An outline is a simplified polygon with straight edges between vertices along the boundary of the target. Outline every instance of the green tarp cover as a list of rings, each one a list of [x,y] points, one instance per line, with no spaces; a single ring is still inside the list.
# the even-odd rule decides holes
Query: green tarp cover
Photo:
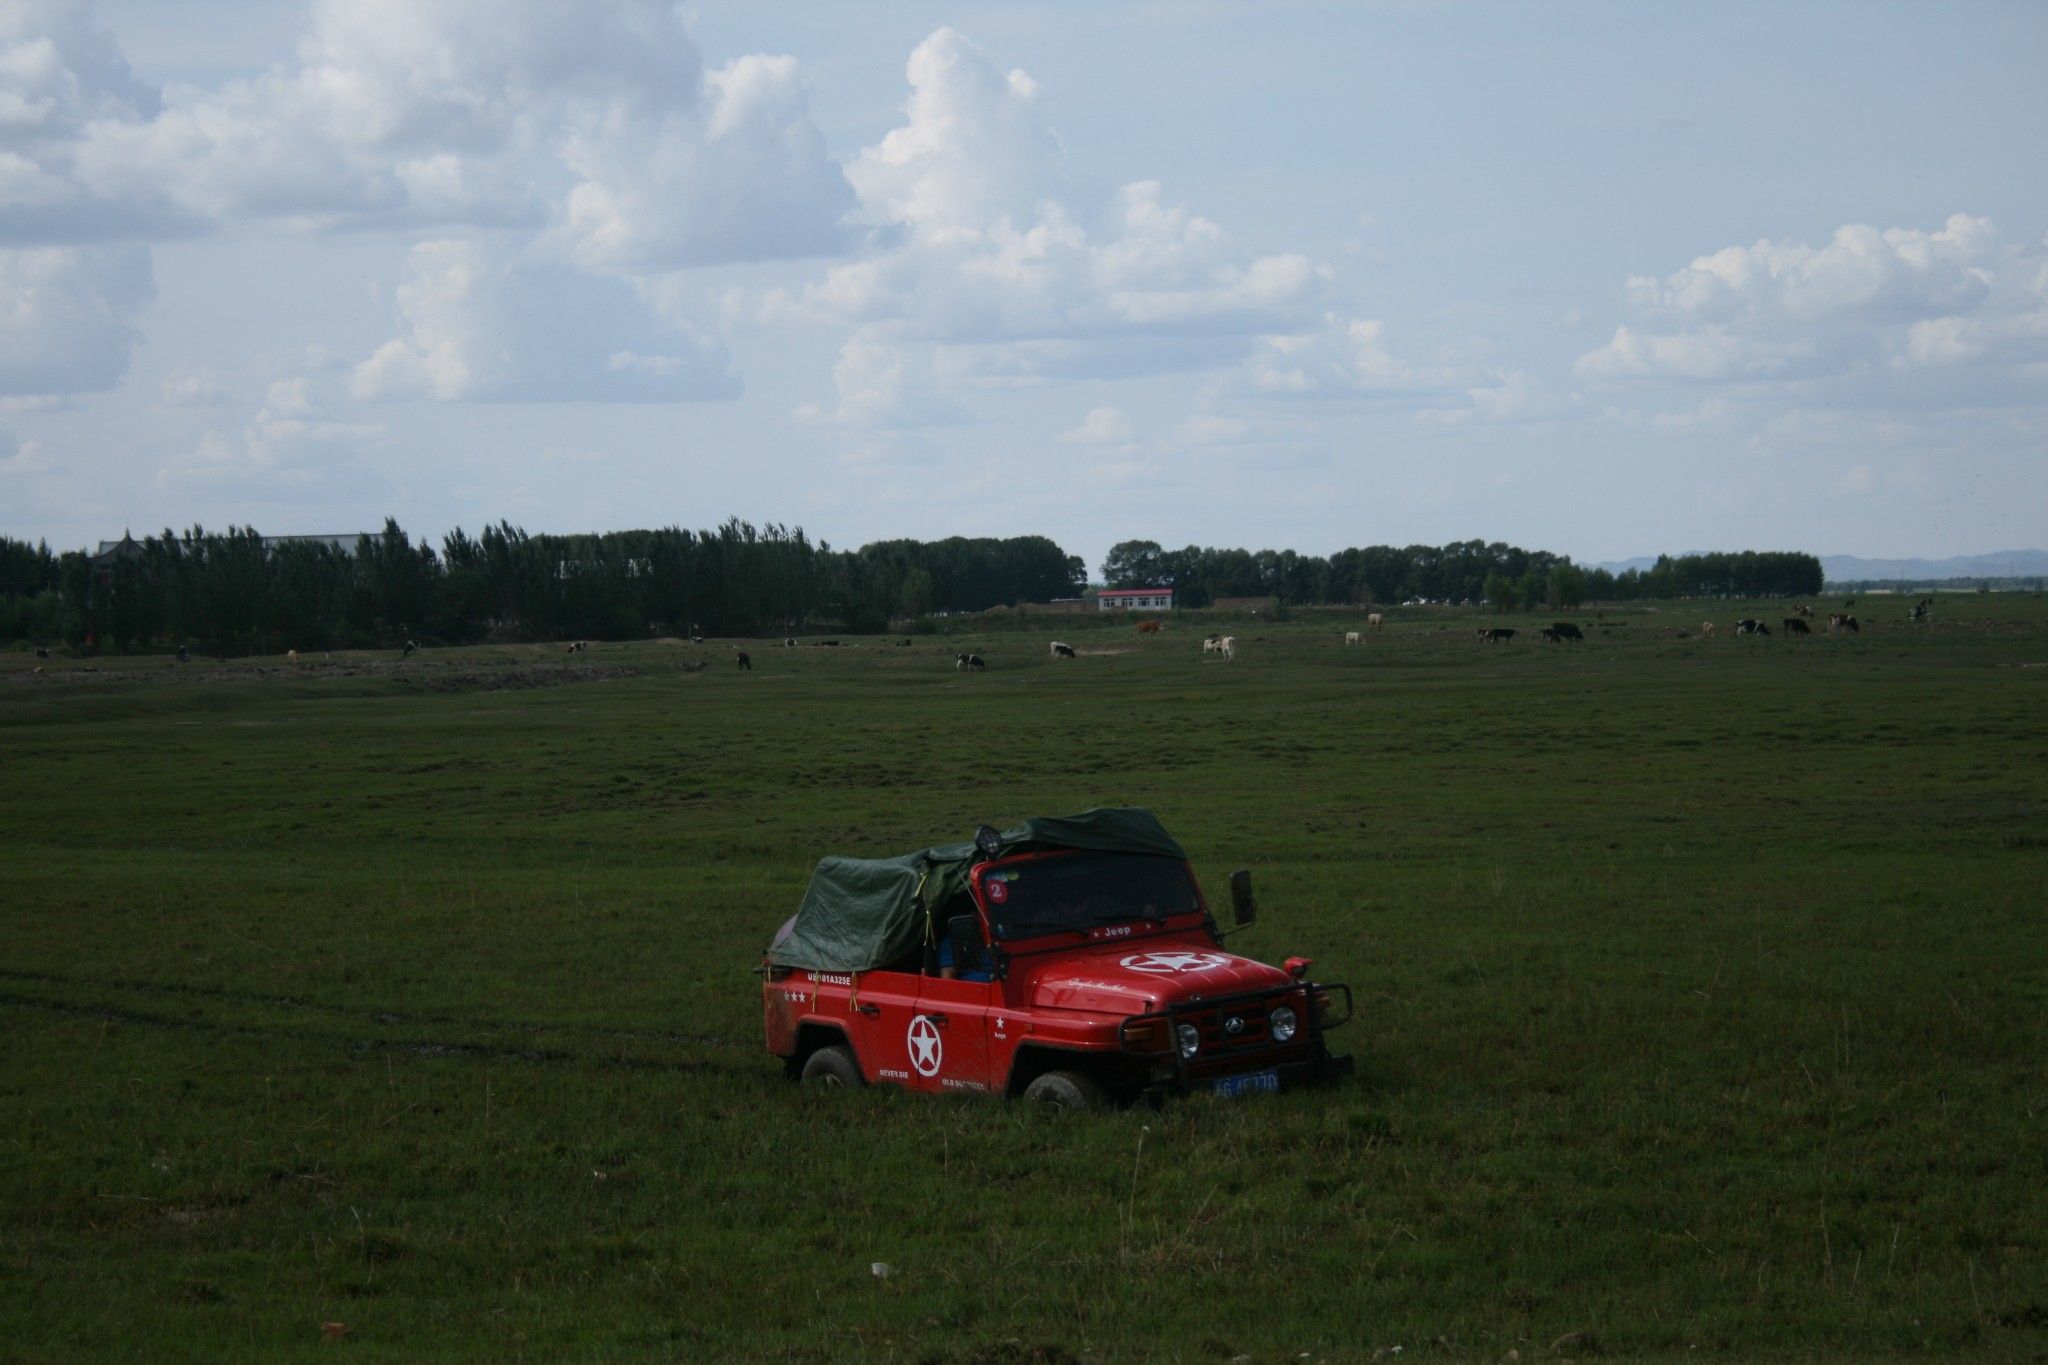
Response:
[[[912,954],[933,930],[929,917],[963,889],[979,855],[971,841],[883,859],[827,857],[820,861],[796,915],[766,952],[774,965],[818,971],[866,971]],[[1097,808],[1075,816],[1035,818],[1002,833],[1002,854],[1062,849],[1139,853],[1185,859],[1185,853],[1149,810],[1134,808]]]

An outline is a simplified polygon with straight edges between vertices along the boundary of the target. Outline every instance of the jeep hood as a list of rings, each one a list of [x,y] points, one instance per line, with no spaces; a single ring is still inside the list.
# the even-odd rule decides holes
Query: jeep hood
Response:
[[[1198,944],[1141,941],[1012,962],[1012,974],[1021,977],[1026,997],[1034,1007],[1127,1015],[1147,1014],[1174,1003],[1284,986],[1292,980],[1280,968]]]

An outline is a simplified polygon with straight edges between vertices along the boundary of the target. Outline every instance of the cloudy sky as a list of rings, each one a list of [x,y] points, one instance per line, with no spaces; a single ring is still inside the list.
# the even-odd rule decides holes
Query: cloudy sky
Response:
[[[621,0],[0,0],[0,532],[73,546],[122,532],[237,522],[275,534],[513,523],[553,531],[781,520],[843,546],[888,536],[1048,533],[1092,564],[1119,538],[1332,550],[1354,544],[1496,537],[1592,559],[1716,547],[1936,556],[2048,544],[2048,6],[1835,4],[893,3]]]

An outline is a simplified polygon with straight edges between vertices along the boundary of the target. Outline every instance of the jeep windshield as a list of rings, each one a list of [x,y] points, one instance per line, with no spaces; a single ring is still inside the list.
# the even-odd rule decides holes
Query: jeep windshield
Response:
[[[1087,933],[1110,926],[1163,921],[1204,910],[1186,863],[1171,857],[1145,854],[1078,852],[992,864],[980,870],[979,877],[994,937],[1002,942],[1064,931]]]

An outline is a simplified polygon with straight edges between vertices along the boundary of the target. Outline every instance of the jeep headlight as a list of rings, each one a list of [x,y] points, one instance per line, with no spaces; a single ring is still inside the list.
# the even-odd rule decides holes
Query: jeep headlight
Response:
[[[1200,1036],[1198,1029],[1193,1024],[1183,1023],[1176,1027],[1176,1036],[1180,1054],[1183,1059],[1193,1058],[1199,1050]]]
[[[1271,1036],[1277,1043],[1287,1043],[1295,1037],[1298,1030],[1298,1022],[1296,1014],[1290,1007],[1281,1006],[1274,1009],[1269,1016],[1269,1024]]]

